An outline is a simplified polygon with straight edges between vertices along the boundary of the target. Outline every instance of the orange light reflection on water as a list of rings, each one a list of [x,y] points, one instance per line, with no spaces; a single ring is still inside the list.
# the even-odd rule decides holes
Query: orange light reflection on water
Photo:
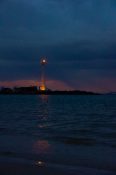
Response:
[[[38,97],[40,97],[43,103],[44,103],[48,102],[48,95],[42,94]]]
[[[40,140],[36,142],[35,143],[33,147],[34,151],[34,152],[39,154],[42,153],[40,154],[44,153],[47,153],[51,151],[51,146],[48,142],[47,140]]]

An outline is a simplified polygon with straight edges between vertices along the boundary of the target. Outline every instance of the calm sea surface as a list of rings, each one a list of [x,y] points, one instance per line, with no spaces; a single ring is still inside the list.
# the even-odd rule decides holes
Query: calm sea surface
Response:
[[[90,174],[88,175],[101,174],[116,174],[116,95],[112,96],[108,95],[96,96],[31,96],[7,96],[1,95],[0,98],[0,157],[1,161],[19,161],[27,163],[38,164],[38,166],[42,163],[47,166],[56,166],[62,168],[69,169],[74,175],[79,171],[81,175]]]

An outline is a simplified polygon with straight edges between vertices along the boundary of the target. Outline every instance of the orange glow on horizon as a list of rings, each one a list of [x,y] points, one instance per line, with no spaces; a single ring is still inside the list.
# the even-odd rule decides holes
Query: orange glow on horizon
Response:
[[[41,87],[41,82],[37,80],[16,80],[14,81],[0,81],[0,86],[3,87],[7,87],[11,88],[16,87],[22,87],[33,86],[37,86],[39,88],[40,85]],[[47,87],[52,90],[73,90],[73,88],[66,83],[62,81],[58,80],[46,80]]]
[[[47,90],[46,89],[46,88],[43,84],[41,87],[40,85],[40,90],[43,91]]]

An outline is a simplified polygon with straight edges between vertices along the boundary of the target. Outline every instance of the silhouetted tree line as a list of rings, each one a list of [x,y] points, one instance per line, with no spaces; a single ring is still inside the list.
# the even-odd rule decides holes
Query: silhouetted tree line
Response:
[[[49,89],[45,90],[47,91],[43,91],[37,90],[39,89],[35,86],[30,86],[28,87],[20,87],[10,88],[2,87],[0,90],[0,94],[39,94],[54,95],[98,95],[98,93],[83,91],[78,90],[66,91],[59,91],[57,90],[53,91]]]

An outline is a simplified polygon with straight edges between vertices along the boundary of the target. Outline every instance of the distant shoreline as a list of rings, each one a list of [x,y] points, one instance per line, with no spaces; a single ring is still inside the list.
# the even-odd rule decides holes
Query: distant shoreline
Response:
[[[62,91],[56,90],[55,91],[47,89],[46,91],[41,91],[36,88],[38,87],[33,87],[34,86],[30,87],[26,87],[12,88],[14,89],[8,88],[2,88],[0,91],[0,95],[43,95],[41,94],[46,95],[100,95],[100,93],[92,92],[88,91],[74,90],[67,91],[66,89],[66,91]]]
[[[77,93],[67,92],[66,93],[60,92],[55,93],[57,92],[48,93],[45,93],[41,92],[43,93],[0,93],[0,95],[101,95],[103,94],[93,93]]]

